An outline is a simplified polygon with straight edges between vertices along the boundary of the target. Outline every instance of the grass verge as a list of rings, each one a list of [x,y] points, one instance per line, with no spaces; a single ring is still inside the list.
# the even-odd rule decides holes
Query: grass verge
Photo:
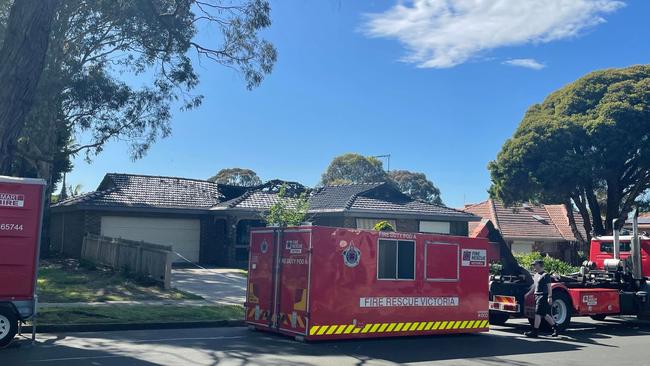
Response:
[[[147,323],[205,321],[234,320],[244,319],[244,310],[243,306],[225,305],[193,306],[159,305],[152,306],[140,305],[111,305],[109,306],[91,306],[64,308],[44,308],[39,310],[38,325],[67,325],[90,324]]]
[[[117,272],[104,268],[91,268],[80,265],[78,261],[70,259],[49,259],[42,261],[39,271],[38,284],[39,301],[45,303],[95,302],[114,301],[157,300],[201,300],[202,297],[175,289],[163,290],[156,282],[150,281],[135,280]]]

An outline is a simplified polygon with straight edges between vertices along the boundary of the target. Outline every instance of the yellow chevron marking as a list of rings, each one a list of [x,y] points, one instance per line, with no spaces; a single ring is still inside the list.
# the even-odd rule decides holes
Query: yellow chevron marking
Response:
[[[481,323],[481,328],[487,328],[489,325],[489,321],[487,320],[483,320],[482,325]]]
[[[336,329],[337,329],[337,325],[331,325],[327,331],[326,334],[329,335],[333,334]]]
[[[393,330],[397,324],[398,323],[390,323],[387,329],[385,330],[388,332],[394,331]]]
[[[417,329],[419,331],[423,330],[424,328],[427,324],[426,322],[421,322]]]
[[[383,323],[379,329],[378,328],[378,332],[384,332],[387,327],[388,327],[389,323]]]
[[[369,323],[371,324],[366,324],[362,330],[361,332],[363,333],[367,333],[368,332],[370,328],[373,324]]]
[[[337,334],[337,335],[342,333],[347,326],[348,325],[339,325],[337,330],[335,334]]]
[[[445,329],[452,329],[453,326],[455,322],[453,321],[449,321]]]
[[[344,332],[344,334],[350,334],[355,327],[353,324],[349,324],[351,325],[348,325]]]
[[[419,324],[419,322],[416,322],[412,323],[412,324],[409,330],[412,331],[416,330],[416,329]]]
[[[380,325],[381,327],[381,323],[376,323],[376,325],[375,323],[369,332],[372,333],[376,332],[379,327]]]
[[[402,331],[407,331],[409,330],[412,323],[411,322],[407,322],[406,324],[405,322],[403,329],[402,327]]]
[[[361,330],[361,328],[354,328],[353,333],[354,334],[356,334],[360,332]]]
[[[469,329],[473,328],[475,321],[473,320],[469,321],[468,320],[467,328]]]
[[[467,325],[468,321],[466,320],[467,321],[463,321],[460,326],[460,329],[465,329]]]
[[[394,328],[394,332],[395,330],[396,332],[401,330],[404,324],[405,323],[398,323],[395,329]]]
[[[325,325],[323,326],[321,326],[317,334],[318,335],[322,335],[326,331],[329,326]]]
[[[461,321],[456,321],[456,322],[453,329],[459,329],[462,323]]]
[[[436,321],[433,326],[432,329],[432,330],[436,330],[439,329],[439,328],[441,324],[441,322],[440,321]]]
[[[448,323],[448,321],[442,321],[440,327],[437,329],[441,330],[445,329]]]
[[[430,330],[434,323],[435,322],[427,322],[426,325],[425,330]]]
[[[321,327],[319,326],[313,326],[311,327],[310,328],[310,335],[314,335],[318,330]]]

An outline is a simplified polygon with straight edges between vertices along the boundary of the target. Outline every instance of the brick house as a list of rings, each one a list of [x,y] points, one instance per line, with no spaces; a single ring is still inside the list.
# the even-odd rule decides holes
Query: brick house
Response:
[[[75,257],[79,256],[84,235],[88,233],[172,245],[176,251],[191,262],[211,263],[226,266],[243,265],[247,260],[250,227],[264,226],[263,215],[278,199],[279,186],[286,185],[292,195],[308,192],[310,205],[309,220],[316,225],[362,228],[372,228],[376,222],[384,220],[391,222],[398,231],[429,232],[468,236],[468,222],[481,220],[473,214],[439,205],[434,205],[415,200],[403,194],[391,185],[385,183],[327,186],[311,190],[295,182],[271,181],[259,186],[247,188],[223,185],[201,180],[167,177],[110,173],[105,176],[96,191],[62,201],[51,207],[51,231],[50,249]],[[176,262],[185,261],[179,257]]]
[[[501,202],[491,199],[478,203],[465,205],[464,211],[477,215],[484,219],[489,219],[500,232],[507,244],[511,249],[513,253],[526,253],[535,251],[568,261],[572,260],[574,250],[580,242],[586,238],[582,219],[579,214],[574,215],[577,227],[582,238],[576,238],[569,224],[566,208],[562,205],[522,205],[514,207],[505,207]],[[470,223],[470,231],[473,230],[474,223]]]

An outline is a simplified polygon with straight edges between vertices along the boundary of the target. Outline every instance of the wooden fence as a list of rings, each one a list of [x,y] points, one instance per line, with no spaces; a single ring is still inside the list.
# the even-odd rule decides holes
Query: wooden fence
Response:
[[[121,270],[133,275],[146,277],[162,283],[165,289],[169,289],[171,285],[171,277],[172,247],[130,240],[87,234],[84,238],[82,246],[81,258],[92,262],[110,267],[116,270]]]

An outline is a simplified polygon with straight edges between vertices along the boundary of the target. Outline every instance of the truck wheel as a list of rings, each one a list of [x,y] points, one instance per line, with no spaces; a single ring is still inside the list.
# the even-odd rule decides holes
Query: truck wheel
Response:
[[[17,332],[18,324],[18,320],[12,309],[0,307],[0,348],[7,346],[13,339]]]
[[[507,321],[509,318],[509,313],[491,311],[489,313],[489,323],[492,325],[504,325]]]
[[[608,316],[605,314],[596,314],[598,315],[594,315],[590,316],[591,318],[592,319],[598,321],[603,321]]]
[[[571,320],[572,308],[571,300],[565,292],[559,291],[553,291],[553,302],[551,306],[551,314],[559,328],[563,330],[569,326]]]

